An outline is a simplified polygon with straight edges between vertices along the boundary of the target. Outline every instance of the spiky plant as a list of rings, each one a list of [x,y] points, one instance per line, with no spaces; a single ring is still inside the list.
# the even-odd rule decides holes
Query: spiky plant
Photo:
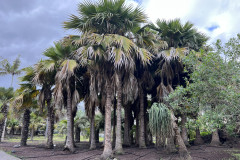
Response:
[[[173,133],[173,129],[171,123],[171,113],[167,106],[165,104],[161,103],[153,103],[153,104],[149,110],[148,109],[149,115],[149,127],[153,135],[159,136],[162,137],[167,137],[172,135]]]

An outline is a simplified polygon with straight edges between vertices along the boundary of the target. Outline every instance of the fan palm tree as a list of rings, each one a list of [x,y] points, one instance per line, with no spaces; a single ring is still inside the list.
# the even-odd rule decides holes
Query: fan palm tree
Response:
[[[77,84],[78,78],[76,74],[75,76],[75,70],[78,66],[78,64],[75,60],[71,59],[69,59],[71,55],[72,49],[70,45],[64,45],[64,44],[60,42],[56,44],[55,43],[55,47],[49,48],[55,52],[48,54],[53,60],[56,65],[57,63],[58,69],[55,78],[55,84],[54,93],[55,105],[57,105],[61,106],[66,104],[67,112],[67,138],[66,142],[65,149],[69,149],[72,152],[74,152],[74,148],[73,129],[73,116],[74,110],[76,110],[77,103],[78,103],[80,99],[78,91],[76,87],[76,82]]]
[[[112,108],[111,99],[112,89],[111,85],[112,83],[111,78],[113,74],[114,70],[121,74],[120,68],[125,68],[134,67],[134,59],[137,57],[145,63],[149,62],[151,58],[151,54],[147,50],[137,47],[133,42],[124,35],[135,27],[139,26],[140,23],[146,22],[146,16],[139,7],[134,9],[131,7],[125,5],[125,0],[106,0],[98,3],[86,2],[80,3],[79,8],[80,18],[72,14],[70,21],[65,22],[65,28],[79,30],[84,33],[80,40],[76,42],[82,45],[77,52],[80,56],[80,58],[86,58],[100,64],[105,64],[105,68],[102,67],[100,71],[105,72],[104,76],[106,81],[105,85],[106,91],[105,120],[105,142],[104,151],[102,155],[103,158],[107,158],[112,154],[111,135],[111,106]],[[122,106],[121,97],[122,88],[121,84],[121,75],[117,74],[118,84],[118,96],[117,117],[117,132],[115,152],[122,153],[121,134],[121,117],[120,111]]]
[[[12,77],[11,84],[11,88],[13,84],[13,79],[14,75],[19,75],[21,72],[21,70],[19,70],[20,62],[20,57],[18,56],[14,61],[12,65],[7,61],[9,60],[3,60],[1,61],[0,70],[0,75],[5,75],[10,74]]]
[[[13,100],[12,104],[15,109],[19,111],[24,111],[23,120],[23,124],[21,134],[21,141],[20,145],[22,146],[26,146],[27,145],[27,141],[29,129],[30,119],[31,108],[37,107],[38,106],[36,98],[39,93],[38,89],[37,91],[35,84],[34,86],[32,82],[34,75],[34,69],[31,67],[28,67],[23,69],[24,72],[25,70],[25,75],[22,77],[20,79],[22,83],[20,84],[20,88],[16,90],[16,95]]]
[[[53,148],[53,144],[54,116],[54,105],[51,103],[52,99],[52,89],[51,89],[55,82],[56,68],[55,63],[57,62],[52,59],[47,59],[49,60],[42,60],[35,65],[34,68],[34,73],[35,75],[33,81],[36,84],[41,86],[41,87],[38,100],[42,111],[45,106],[46,103],[47,105],[47,130],[47,142],[46,147],[49,148]],[[53,52],[51,51],[53,50],[49,49],[44,52],[44,56],[50,54],[46,52]]]
[[[75,142],[80,142],[80,134],[82,129],[86,128],[86,127],[88,124],[88,119],[80,109],[79,112],[78,110],[74,119],[75,131]]]

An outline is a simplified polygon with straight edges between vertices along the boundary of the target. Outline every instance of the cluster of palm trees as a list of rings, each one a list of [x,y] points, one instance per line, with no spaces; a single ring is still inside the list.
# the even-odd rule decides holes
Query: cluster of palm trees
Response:
[[[47,110],[48,124],[47,148],[53,148],[53,136],[54,114],[55,110],[60,110],[64,107],[67,111],[67,136],[65,147],[74,153],[74,125],[74,118],[77,112],[77,105],[82,99],[85,103],[85,111],[90,120],[91,141],[90,148],[95,149],[96,145],[94,117],[96,108],[98,108],[105,118],[104,135],[104,147],[102,159],[106,159],[113,154],[112,144],[114,147],[114,153],[119,154],[123,154],[123,146],[129,146],[134,143],[140,148],[144,148],[152,143],[152,138],[154,133],[149,132],[149,116],[147,110],[153,102],[164,102],[164,97],[174,90],[176,86],[184,83],[184,78],[187,74],[183,72],[183,65],[180,59],[191,50],[198,50],[204,45],[208,38],[196,30],[190,22],[188,22],[182,25],[179,19],[169,21],[161,20],[157,20],[156,25],[148,22],[147,16],[140,7],[133,8],[125,3],[125,0],[106,0],[97,2],[90,2],[86,1],[79,4],[78,9],[79,15],[72,15],[68,21],[63,24],[66,29],[74,29],[79,31],[80,35],[70,35],[57,42],[43,53],[47,58],[40,61],[32,67],[24,68],[25,74],[21,79],[20,89],[17,90],[17,95],[13,103],[16,108],[24,113],[21,145],[26,145],[26,138],[30,121],[30,108],[37,105],[36,98],[41,108]],[[175,122],[173,113],[172,111],[169,117],[173,120],[167,124],[172,126],[173,131],[177,138],[176,142],[179,146],[179,151],[187,151]],[[116,125],[111,123],[111,115],[112,110],[116,111]],[[122,134],[122,110],[124,110],[124,134]],[[112,143],[112,125],[114,128],[114,138]],[[162,137],[157,136],[157,141],[164,141]],[[137,126],[133,134],[133,126]],[[174,146],[173,138],[165,137],[171,139]]]

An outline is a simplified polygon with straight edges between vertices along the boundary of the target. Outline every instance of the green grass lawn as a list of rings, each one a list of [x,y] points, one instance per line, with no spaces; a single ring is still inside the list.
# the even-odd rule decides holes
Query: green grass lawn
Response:
[[[64,142],[65,140],[66,135],[64,134],[65,135],[59,134],[54,134],[53,139],[53,141],[58,142]],[[20,136],[16,136],[12,137],[8,137],[4,140],[6,141],[11,142],[20,142],[21,138]],[[46,141],[46,140],[45,136],[34,136],[33,139],[33,141]],[[81,136],[80,139],[80,141],[89,141],[89,138],[87,138],[83,136]],[[99,137],[99,141],[101,142],[103,141],[103,137]],[[31,143],[32,142],[29,136],[28,141],[28,143]]]

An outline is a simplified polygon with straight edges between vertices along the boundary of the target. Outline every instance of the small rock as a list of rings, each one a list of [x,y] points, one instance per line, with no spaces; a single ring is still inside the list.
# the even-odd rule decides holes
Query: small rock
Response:
[[[16,151],[14,150],[12,150],[11,153],[16,153]]]
[[[15,145],[12,147],[17,148],[21,147],[19,146],[21,145]]]

